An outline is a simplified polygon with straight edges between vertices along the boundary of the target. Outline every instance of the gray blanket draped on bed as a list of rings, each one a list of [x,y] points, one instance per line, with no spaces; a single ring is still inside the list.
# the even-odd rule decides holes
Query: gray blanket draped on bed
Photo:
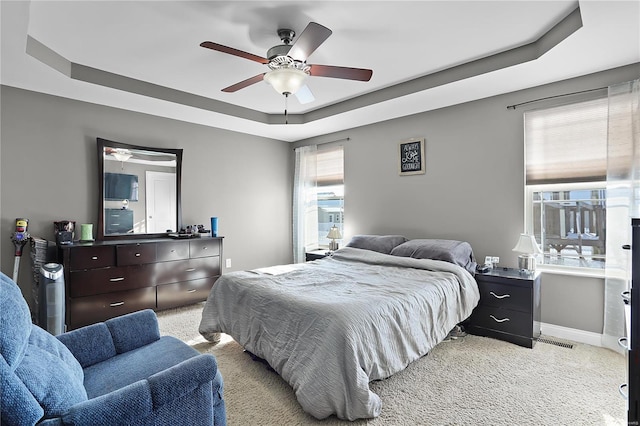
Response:
[[[387,378],[422,356],[443,340],[455,325],[468,317],[480,298],[474,278],[464,268],[442,261],[391,256],[367,250],[345,247],[334,253],[333,257],[306,263],[230,273],[221,276],[213,287],[203,311],[199,332],[208,339],[215,342],[221,332],[231,335],[245,349],[266,360],[292,387],[299,402],[305,411],[319,419],[335,414],[342,419],[372,418],[381,414],[381,399],[368,388],[369,381]]]

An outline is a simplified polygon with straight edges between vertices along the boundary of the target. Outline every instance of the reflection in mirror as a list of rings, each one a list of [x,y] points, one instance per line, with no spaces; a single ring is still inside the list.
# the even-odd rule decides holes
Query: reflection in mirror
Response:
[[[98,239],[108,239],[112,237],[129,237],[156,235],[162,236],[170,232],[178,232],[180,220],[180,181],[182,149],[163,149],[144,147],[98,139],[98,149],[101,186]]]

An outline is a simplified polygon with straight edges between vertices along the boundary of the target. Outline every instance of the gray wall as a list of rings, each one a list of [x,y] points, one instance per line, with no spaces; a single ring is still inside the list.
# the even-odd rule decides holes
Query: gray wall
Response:
[[[292,258],[291,215],[292,150],[289,143],[56,97],[3,86],[1,90],[0,189],[0,263],[2,272],[11,277],[13,272],[14,248],[9,238],[15,227],[15,217],[29,218],[29,233],[53,241],[53,221],[67,219],[83,223],[97,223],[98,207],[97,137],[146,146],[183,149],[182,203],[183,223],[208,225],[210,216],[219,216],[219,233],[224,236],[224,258],[232,258],[232,271],[290,262]],[[30,299],[31,271],[30,249],[22,256],[19,281],[24,294]]]
[[[469,241],[481,263],[486,255],[499,256],[501,266],[516,267],[518,255],[511,250],[524,228],[524,172],[523,109],[509,110],[505,106],[540,98],[601,87],[636,78],[640,75],[640,65],[630,66],[571,80],[392,120],[298,142],[295,146],[331,141],[349,137],[344,143],[345,155],[345,241],[354,234],[402,234],[409,238],[445,238]],[[604,279],[546,274],[542,278],[542,322],[602,333]],[[426,175],[398,176],[398,142],[414,137],[424,137],[426,141]],[[564,99],[532,104],[527,108],[538,108],[568,101]]]
[[[224,258],[232,258],[234,270],[291,262],[291,220],[292,144],[177,121],[44,95],[2,86],[0,174],[0,263],[2,272],[11,275],[13,268],[13,248],[9,238],[16,217],[28,217],[30,234],[53,240],[53,220],[72,219],[80,223],[97,223],[97,170],[96,137],[143,145],[184,149],[183,187],[183,223],[208,223],[209,216],[220,216],[220,233],[225,236]],[[595,88],[636,78],[640,75],[639,63],[618,69],[328,135],[294,144],[320,143],[348,137],[345,145],[345,238],[358,233],[400,233],[410,238],[429,237],[454,238],[471,242],[478,260],[487,255],[500,256],[502,266],[515,266],[517,257],[511,250],[523,228],[524,192],[523,108],[508,111],[505,106],[534,99]],[[544,273],[542,280],[542,322],[598,333],[602,332],[603,300],[603,279]],[[399,177],[397,170],[397,142],[413,137],[426,137],[427,174]],[[29,292],[29,251],[24,254],[19,282],[25,293]],[[549,102],[532,104],[529,108],[548,106]]]

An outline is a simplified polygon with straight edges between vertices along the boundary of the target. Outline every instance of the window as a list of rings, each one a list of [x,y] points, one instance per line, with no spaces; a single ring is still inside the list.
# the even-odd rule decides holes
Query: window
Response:
[[[607,171],[607,98],[594,100],[525,113],[526,191],[526,230],[535,236],[543,252],[543,264],[603,269],[606,256],[606,188],[605,183]]]
[[[329,247],[330,240],[326,238],[330,228],[335,225],[339,229],[341,234],[343,234],[344,211],[344,163],[343,146],[326,147],[320,146],[317,152],[317,184],[316,189],[317,193],[318,243],[320,247]]]
[[[344,218],[343,147],[334,144],[317,146],[313,145],[303,146],[295,149],[295,164],[293,194],[293,257],[295,263],[304,262],[308,251],[328,247],[330,242],[327,236],[331,227],[335,225],[342,235]]]

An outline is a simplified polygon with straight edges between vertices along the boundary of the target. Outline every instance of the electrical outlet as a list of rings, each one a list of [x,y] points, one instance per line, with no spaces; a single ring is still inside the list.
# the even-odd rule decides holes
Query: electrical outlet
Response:
[[[492,257],[492,263],[495,265],[499,263],[499,257],[494,257],[496,256]]]
[[[490,256],[486,256],[485,259],[484,264],[487,265],[491,265],[492,263],[492,257]]]
[[[228,258],[226,260],[225,266],[226,264],[226,268],[231,268],[232,262],[231,264],[231,260],[232,259]]]

